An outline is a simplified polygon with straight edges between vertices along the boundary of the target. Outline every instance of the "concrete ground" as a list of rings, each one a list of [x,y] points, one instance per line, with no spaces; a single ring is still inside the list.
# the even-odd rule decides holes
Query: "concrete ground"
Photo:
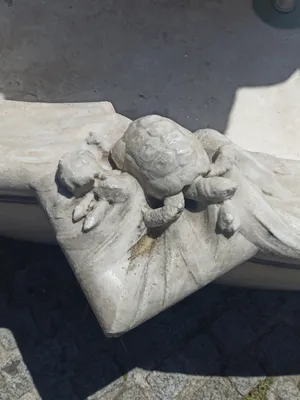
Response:
[[[268,1],[230,0],[50,0],[6,0],[0,3],[0,90],[4,99],[34,102],[87,102],[110,100],[119,112],[133,118],[155,112],[172,118],[192,130],[202,127],[211,127],[219,130],[246,147],[288,157],[300,158],[299,147],[295,145],[300,128],[300,6],[293,14],[281,15],[272,10]],[[211,285],[120,339],[112,340],[105,339],[59,249],[50,247],[20,243],[2,239],[0,243],[0,399],[25,400],[40,398],[48,400],[71,399],[198,399],[299,400],[300,352],[299,293],[237,289]]]
[[[87,302],[59,248],[1,239],[0,251],[0,400],[7,400],[135,400],[300,400],[300,354],[300,293],[278,291],[263,291],[210,285],[172,308],[118,339],[105,338]]]

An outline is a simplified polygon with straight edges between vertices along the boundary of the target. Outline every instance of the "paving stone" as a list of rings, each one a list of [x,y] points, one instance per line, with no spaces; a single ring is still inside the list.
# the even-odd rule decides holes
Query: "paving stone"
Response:
[[[17,344],[13,334],[9,329],[5,328],[0,328],[0,343],[4,349],[8,351],[13,350],[17,348]]]
[[[9,361],[9,360],[13,359],[17,357],[20,358],[21,356],[19,351],[17,347],[16,349],[9,351],[5,350],[0,344],[0,371]]]
[[[271,375],[275,373],[277,375],[291,375],[299,373],[300,357],[300,338],[296,336],[290,327],[286,325],[279,325],[271,333],[260,341],[259,345],[265,357],[265,368],[267,373]]]
[[[11,357],[9,361],[1,368],[1,376],[5,383],[7,391],[8,398],[13,399],[11,400],[19,399],[21,396],[34,389],[34,385],[30,374],[21,357]]]
[[[198,382],[202,376],[206,376],[216,372],[217,362],[219,359],[219,354],[216,348],[209,338],[205,335],[200,335],[195,338],[178,353],[164,361],[158,370],[151,372],[147,378],[147,380],[157,397],[164,399],[172,399],[184,390],[191,382],[191,375],[198,375]]]
[[[240,352],[244,348],[248,345],[257,337],[252,328],[250,323],[238,310],[234,309],[235,310],[230,310],[225,313],[213,324],[212,329],[212,333],[223,347],[225,352],[235,354]]]
[[[234,298],[241,295],[239,290],[226,288],[218,285],[209,285],[192,295],[123,336],[115,342],[111,350],[119,361],[126,365],[126,369],[131,369],[137,365],[149,369],[155,369],[160,364],[162,359],[165,358],[176,349],[178,345],[182,345],[191,335],[195,335],[203,332],[207,330],[207,325],[216,318],[215,313],[218,317],[224,308],[228,308],[226,305]],[[118,346],[115,345],[119,342]]]
[[[226,374],[234,387],[241,395],[245,396],[255,387],[261,382],[265,379],[265,374],[258,364],[249,358],[244,358],[242,359],[234,360],[227,366],[226,370]]]
[[[35,347],[34,352],[31,356],[31,369],[33,373],[38,376],[49,377],[54,377],[59,376],[63,379],[65,373],[63,353],[61,345],[56,339],[46,339]]]
[[[182,350],[182,353],[186,361],[184,372],[195,375],[207,375],[218,372],[217,369],[220,356],[218,350],[214,344],[207,335],[198,335],[191,340]]]
[[[70,295],[70,289],[76,288],[78,293],[77,297],[73,294],[72,299],[77,305],[77,299],[80,295],[80,291],[75,282],[75,278],[60,251],[52,246],[40,246],[35,254],[31,256],[23,269],[17,269],[15,274],[12,295],[15,301],[29,308],[37,326],[42,334],[46,336],[53,337],[59,330],[62,322],[66,322],[64,316],[64,300],[69,293]],[[40,252],[43,251],[44,257]]]
[[[6,382],[3,375],[0,372],[0,400],[6,400],[8,399],[8,395],[7,394],[8,390]]]
[[[285,304],[282,308],[280,312],[280,320],[291,326],[295,329],[300,333],[300,292],[291,292],[289,295]]]
[[[297,387],[294,381],[288,377],[281,377],[277,378],[267,394],[267,400],[299,400],[300,398],[300,391]]]
[[[112,359],[108,354],[99,352],[97,353],[92,352],[84,355],[78,359],[78,367],[75,375],[71,379],[72,386],[75,394],[80,398],[86,398],[118,379],[122,374]]]
[[[190,399],[194,396],[195,392],[201,388],[201,387],[206,385],[210,380],[212,376],[199,376],[192,375],[190,378],[188,386],[176,397],[176,400],[185,400]]]
[[[212,377],[207,381],[205,385],[196,390],[193,394],[188,400],[239,400],[243,398],[234,388],[229,380],[229,379],[221,377]]]
[[[6,345],[13,346],[13,340],[15,340],[17,344],[22,350],[23,352],[30,348],[35,347],[37,342],[41,340],[41,335],[36,325],[28,308],[21,304],[14,303],[7,306],[6,313],[2,317],[1,325],[7,328],[7,330],[11,332],[10,345],[7,341]],[[7,335],[9,333],[6,331]]]
[[[227,351],[235,352],[236,347],[241,350],[254,339],[277,321],[278,309],[282,301],[282,297],[262,295],[257,296],[257,291],[245,290],[246,295],[233,289],[219,290],[219,286],[211,285],[116,341],[105,339],[89,308],[86,316],[83,311],[87,304],[76,282],[62,272],[62,284],[58,283],[56,295],[50,294],[55,287],[54,282],[60,279],[59,271],[61,267],[58,262],[53,270],[48,266],[41,264],[44,255],[34,255],[39,262],[32,272],[26,274],[26,284],[20,279],[14,293],[19,304],[8,303],[6,298],[1,297],[5,315],[0,332],[0,360],[4,366],[17,357],[21,359],[17,346],[19,345],[40,394],[34,389],[28,369],[23,384],[28,378],[32,388],[21,396],[21,400],[65,400],[156,399],[174,399],[178,400],[195,399],[225,399],[236,400],[235,396],[246,395],[263,377],[263,373],[257,365],[238,363],[234,366],[228,361],[229,386],[225,378],[211,376],[221,374],[218,350],[209,336],[200,333],[186,345],[186,340],[197,332],[207,331],[211,323],[219,345]],[[265,337],[255,349],[261,349],[263,341],[271,341],[269,355],[264,352],[266,364],[271,368],[279,355],[271,355],[282,350],[282,360],[288,355],[295,361],[285,366],[289,373],[299,373],[296,354],[299,348],[297,337],[291,328],[284,325],[284,331],[275,338]],[[0,400],[17,400],[14,385],[3,372],[0,376]],[[133,364],[143,366],[156,364],[155,371],[136,369],[124,375],[115,364],[108,352],[116,356],[121,365]],[[293,304],[284,313],[289,316],[287,323],[297,329],[297,299],[287,297],[287,304]],[[46,287],[46,293],[27,290],[37,277],[37,287]],[[48,315],[57,315],[56,329],[52,323],[47,327]],[[22,263],[18,261],[18,275],[22,275]],[[221,354],[223,364],[229,355]],[[294,342],[286,353],[286,347],[290,341]],[[62,309],[56,302],[62,297]],[[22,304],[22,299],[26,299],[28,308]],[[284,363],[278,361],[282,373]],[[70,288],[67,295],[62,286]],[[236,311],[236,301],[237,297],[240,302]],[[272,334],[283,327],[279,325]],[[56,338],[50,338],[54,332]],[[160,361],[167,355],[166,361]]]
[[[141,393],[142,391],[144,397],[150,400],[156,398],[153,393],[149,385],[146,381],[146,377],[149,375],[149,371],[144,370],[139,368],[134,369],[100,390],[93,394],[88,397],[88,400],[101,400],[118,399],[124,395],[126,399],[131,393]]]
[[[74,393],[73,388],[69,381],[65,380],[61,380],[57,376],[56,379],[48,379],[44,381],[37,380],[37,386],[39,390],[40,395],[43,400],[53,400],[51,399],[60,400],[79,400],[79,397]],[[86,399],[86,396],[82,398]]]
[[[145,376],[149,375],[149,371],[143,371],[137,368],[137,371],[130,371],[129,373],[124,375],[106,387],[100,390],[96,393],[89,397],[88,396],[88,400],[96,400],[121,399],[123,400],[140,399],[154,400],[158,398],[154,394],[149,384],[145,381]]]
[[[184,390],[190,382],[190,376],[186,374],[178,372],[177,373],[173,372],[169,372],[153,371],[149,376],[147,380],[157,398],[163,400],[172,400]]]
[[[260,335],[267,331],[272,326],[277,323],[282,308],[287,296],[285,292],[265,290],[253,290],[248,292],[247,298],[245,300],[238,304],[238,309],[242,316],[248,320],[252,328],[257,335]]]
[[[42,399],[36,391],[32,392],[27,393],[20,398],[20,400],[42,400]]]
[[[246,294],[246,290],[242,290],[236,287],[229,287],[221,285],[217,285],[212,283],[197,292],[194,301],[195,305],[194,306],[197,310],[199,316],[207,321],[215,319],[221,313],[226,310],[239,299],[240,300],[244,298]],[[203,330],[205,330],[207,326],[203,325]],[[199,327],[201,330],[201,323]]]
[[[147,380],[147,379],[149,375],[149,371],[144,369],[140,368],[137,367],[130,371],[126,374],[124,374],[122,378],[128,388],[129,387],[135,386],[137,385],[143,389],[145,393],[151,392],[152,394],[152,389]]]
[[[123,378],[123,376],[110,384],[87,397],[87,400],[102,400],[117,399],[120,394],[126,389],[126,384]]]
[[[263,376],[259,376],[239,377],[234,377],[230,376],[229,378],[236,391],[242,395],[245,396],[254,388],[261,382],[265,379]]]
[[[146,391],[137,385],[136,385],[120,394],[116,399],[117,400],[156,400],[157,398],[156,396],[149,391]]]
[[[83,354],[90,351],[94,347],[95,352],[112,350],[111,353],[120,352],[123,356],[124,352],[124,348],[119,345],[120,338],[112,340],[105,337],[101,328],[95,316],[86,300],[83,308],[81,304],[72,304],[72,300],[74,297],[78,297],[75,291],[70,293],[69,299],[64,300],[64,315],[66,318],[67,323],[65,324],[66,328],[65,334],[72,338],[79,352]]]
[[[6,350],[0,345],[0,369],[5,362],[6,362],[9,355],[8,355]]]
[[[130,369],[138,365],[144,368],[153,369],[176,347],[178,343],[184,342],[185,338],[192,331],[196,331],[199,323],[199,312],[195,307],[195,298],[192,296],[182,302],[167,310],[118,339],[119,343],[119,347],[111,350],[115,352],[115,356],[120,362],[125,363],[126,369]]]

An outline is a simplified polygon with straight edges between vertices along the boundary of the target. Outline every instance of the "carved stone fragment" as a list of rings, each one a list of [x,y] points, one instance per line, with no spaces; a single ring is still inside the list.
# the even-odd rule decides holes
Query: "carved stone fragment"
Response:
[[[109,103],[83,105],[30,105],[30,112],[23,106],[16,116],[14,106],[5,110],[5,134],[1,138],[0,186],[3,206],[8,205],[11,211],[18,198],[27,211],[10,212],[14,223],[7,223],[5,231],[14,235],[23,228],[23,223],[16,228],[18,219],[31,218],[30,231],[26,238],[39,240],[43,231],[52,228],[51,233],[65,254],[106,335],[117,336],[140,324],[253,257],[288,262],[296,266],[300,259],[300,162],[247,151],[231,142],[217,131],[205,129],[192,133],[171,120],[158,116],[148,116],[133,122],[116,113]],[[20,133],[15,124],[17,117],[26,120],[22,133],[22,146],[18,146]],[[33,214],[32,209],[39,210],[41,205],[47,217],[45,225],[38,225],[44,218],[42,213]]]

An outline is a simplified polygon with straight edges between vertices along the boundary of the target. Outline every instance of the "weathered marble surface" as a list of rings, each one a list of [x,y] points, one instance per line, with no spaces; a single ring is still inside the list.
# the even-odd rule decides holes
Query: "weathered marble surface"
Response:
[[[147,229],[144,217],[147,205],[146,194],[136,179],[127,172],[113,172],[109,154],[113,146],[123,136],[131,121],[115,112],[110,103],[96,103],[92,105],[36,105],[24,106],[24,131],[21,136],[16,121],[15,108],[12,102],[10,110],[6,108],[5,124],[1,131],[9,133],[1,138],[1,158],[0,175],[2,192],[26,197],[37,196],[48,217],[56,236],[105,333],[109,335],[119,335],[136,326],[177,302],[260,252],[285,259],[298,261],[300,254],[299,192],[300,188],[297,184],[300,164],[296,161],[279,159],[265,154],[250,153],[234,145],[218,132],[210,130],[197,131],[195,136],[200,142],[214,166],[218,164],[212,157],[224,145],[229,149],[234,161],[231,167],[222,176],[234,182],[237,188],[230,201],[240,220],[238,230],[227,236],[217,230],[218,213],[223,202],[202,204],[188,203],[174,222],[160,230]],[[103,182],[99,176],[94,177],[96,169],[107,177]],[[32,107],[41,109],[40,117],[36,118],[36,111]]]

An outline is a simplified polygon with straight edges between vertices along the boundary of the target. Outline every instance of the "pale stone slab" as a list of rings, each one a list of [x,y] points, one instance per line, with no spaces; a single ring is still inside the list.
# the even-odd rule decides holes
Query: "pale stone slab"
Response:
[[[300,160],[300,111],[300,71],[298,68],[290,77],[283,82],[269,86],[259,87],[245,87],[237,90],[225,133],[228,138],[240,146],[250,151],[261,152],[284,158]]]
[[[194,393],[190,398],[192,400],[241,400],[243,396],[239,394],[232,385],[228,378],[220,377],[211,377],[201,388],[197,389]]]
[[[298,400],[300,397],[300,391],[297,386],[295,380],[290,377],[279,377],[279,378],[275,380],[274,384],[271,387],[267,394],[267,400]]]

